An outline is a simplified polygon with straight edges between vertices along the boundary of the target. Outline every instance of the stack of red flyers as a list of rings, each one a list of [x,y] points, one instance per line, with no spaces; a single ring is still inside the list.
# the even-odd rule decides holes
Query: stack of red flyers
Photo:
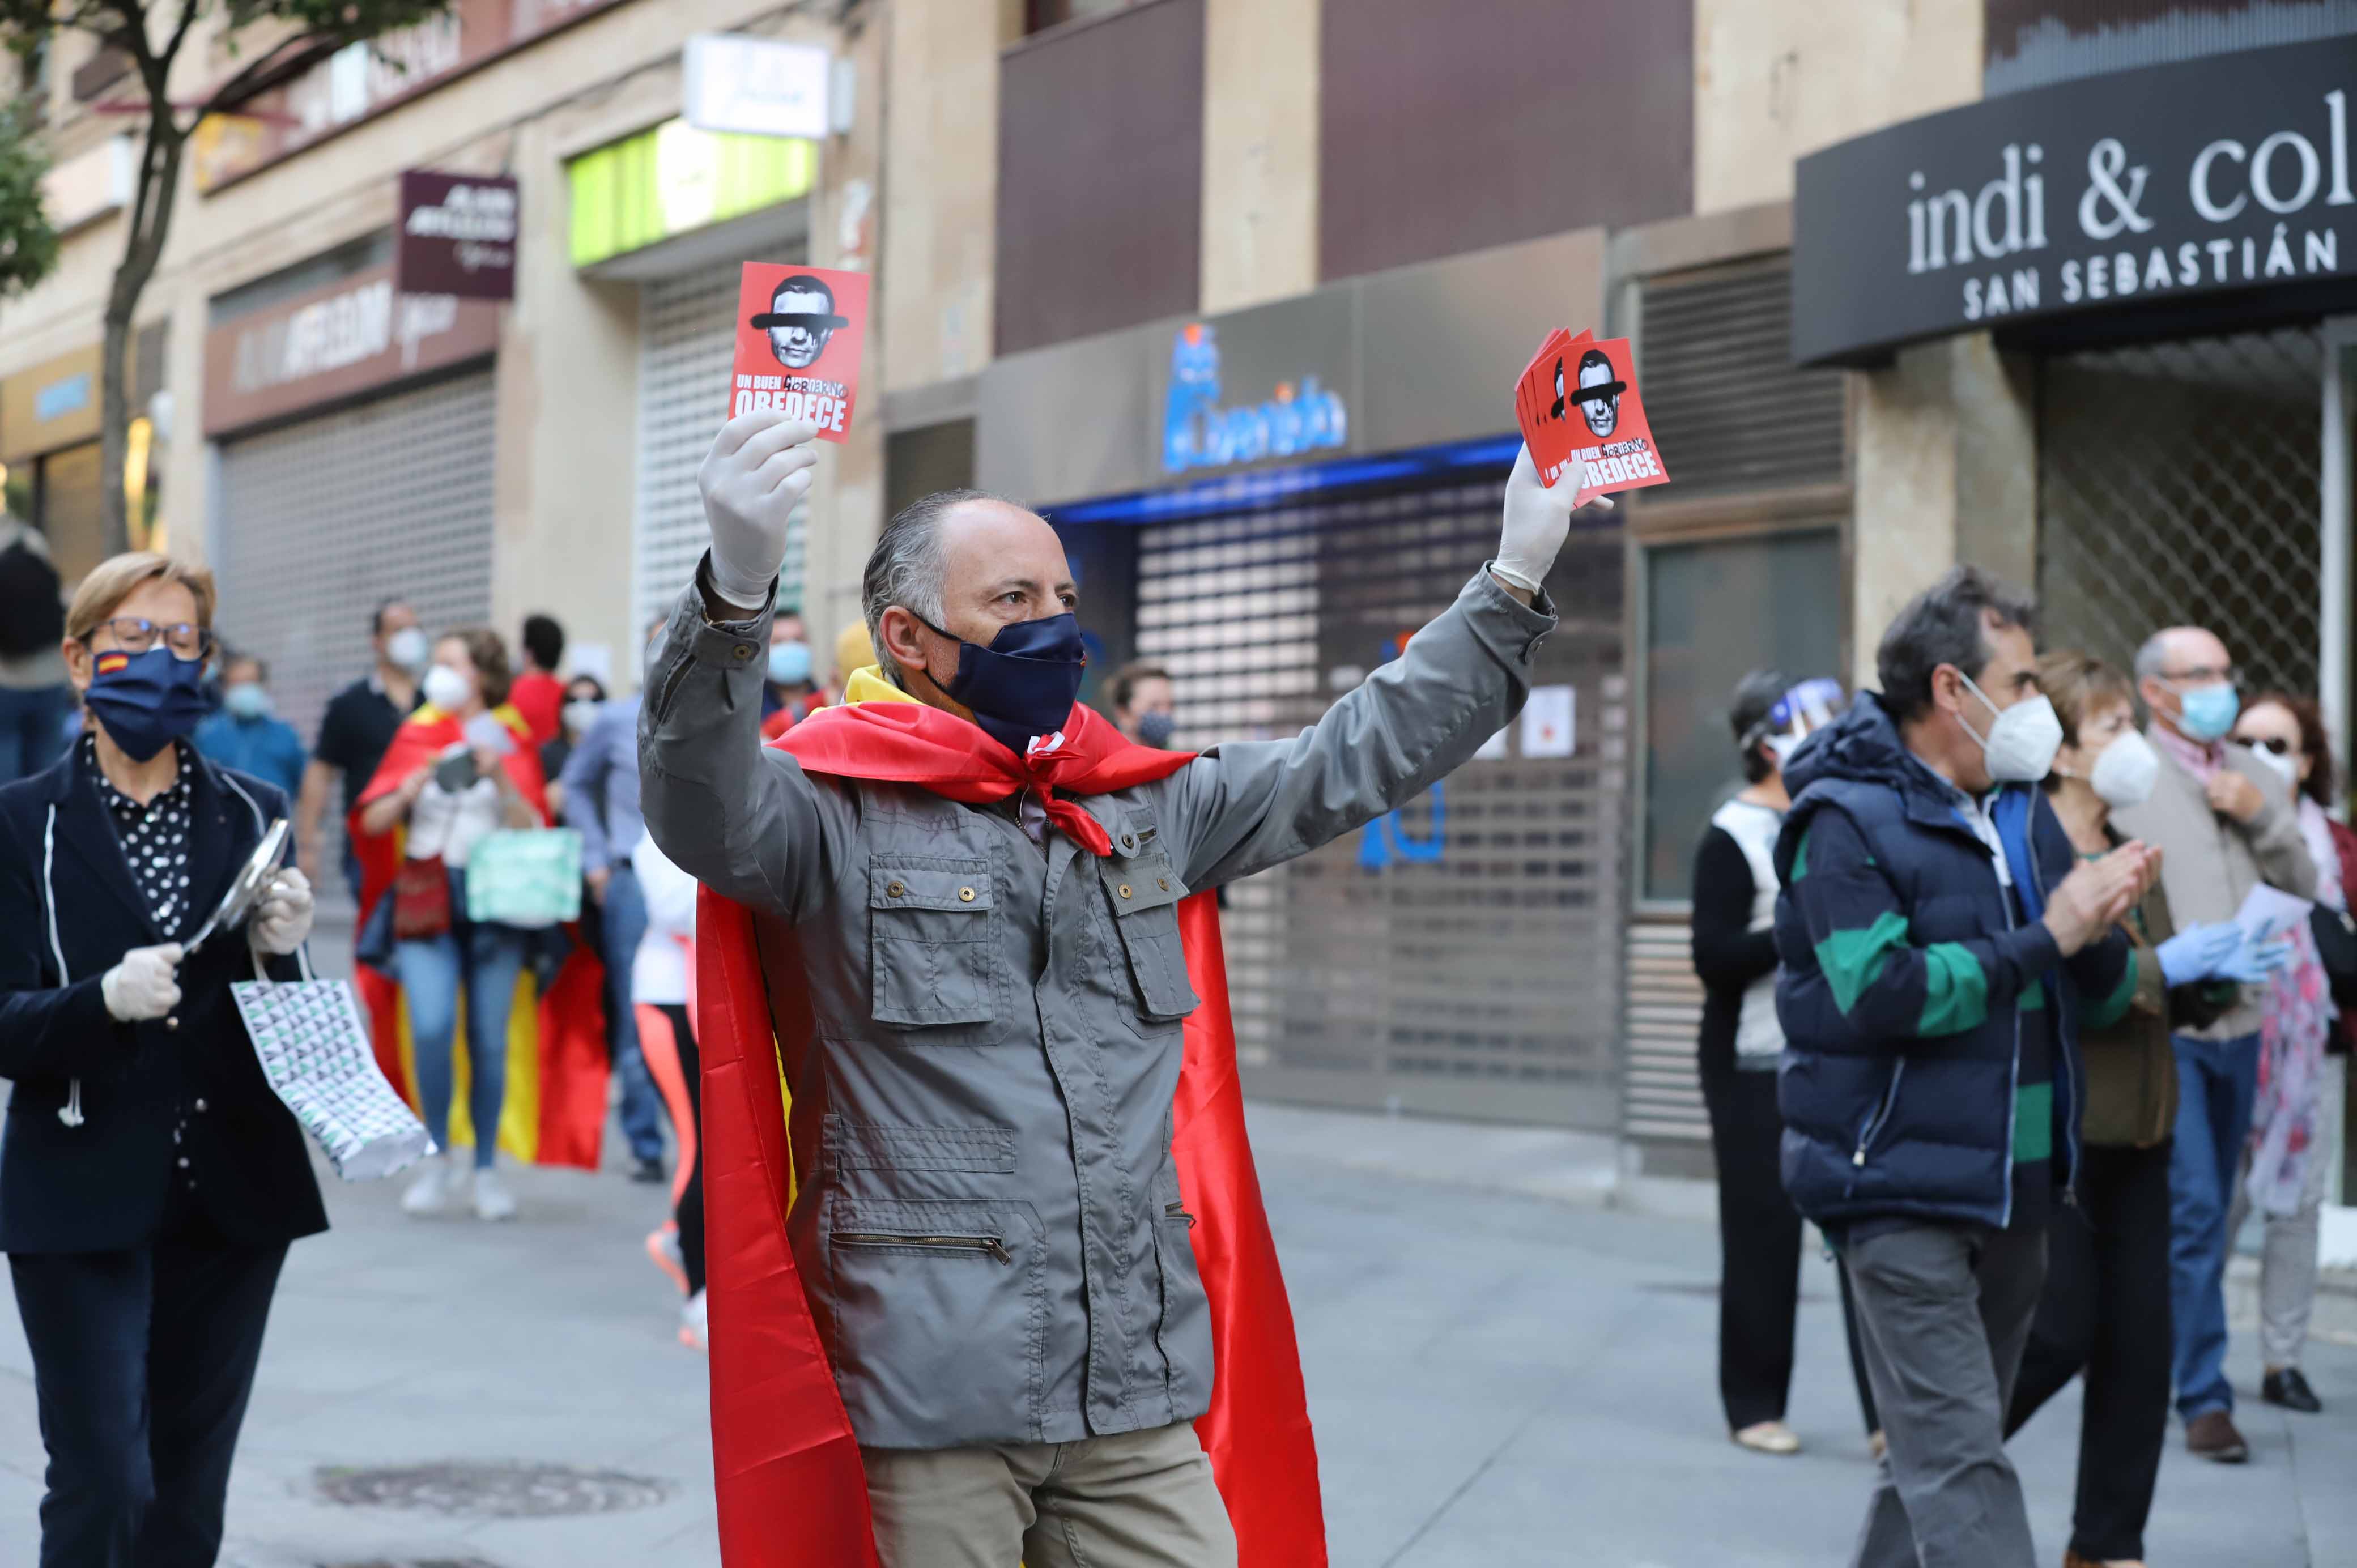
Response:
[[[1597,340],[1589,330],[1574,337],[1559,328],[1551,332],[1515,384],[1518,423],[1542,482],[1552,487],[1575,460],[1586,465],[1579,501],[1668,482],[1634,380],[1629,339]]]

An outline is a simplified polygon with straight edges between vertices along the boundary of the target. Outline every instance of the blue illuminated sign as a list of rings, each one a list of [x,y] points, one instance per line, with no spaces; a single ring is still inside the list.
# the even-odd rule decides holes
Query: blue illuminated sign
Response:
[[[79,372],[38,388],[34,396],[35,420],[45,423],[79,412],[89,406],[93,378],[87,372]]]
[[[1165,472],[1174,474],[1343,447],[1348,438],[1348,413],[1341,396],[1308,374],[1298,384],[1280,381],[1266,403],[1221,408],[1220,351],[1214,327],[1195,321],[1174,334],[1170,380],[1166,398],[1162,462]]]

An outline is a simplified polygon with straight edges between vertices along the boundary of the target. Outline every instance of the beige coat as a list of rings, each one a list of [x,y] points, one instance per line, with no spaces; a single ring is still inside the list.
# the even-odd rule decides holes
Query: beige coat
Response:
[[[2266,803],[2252,821],[2243,824],[2211,810],[2203,783],[2182,767],[2158,729],[2147,732],[2162,762],[2152,797],[2142,807],[2113,812],[2112,822],[2119,832],[2164,851],[2162,883],[2176,927],[2233,919],[2252,888],[2263,882],[2303,898],[2315,895],[2317,875],[2285,783],[2245,747],[2229,743],[2224,747],[2224,766],[2259,785]],[[2256,1034],[2261,1023],[2261,999],[2247,987],[2243,998],[2212,1026],[2190,1033],[2212,1040]]]

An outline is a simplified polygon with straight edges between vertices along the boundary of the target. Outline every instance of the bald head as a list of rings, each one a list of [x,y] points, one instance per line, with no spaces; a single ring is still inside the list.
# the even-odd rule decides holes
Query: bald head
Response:
[[[959,640],[987,646],[1005,625],[1060,615],[1077,607],[1078,595],[1062,543],[1050,525],[1032,511],[1000,497],[964,489],[940,493],[910,504],[888,522],[868,562],[864,582],[865,613],[879,660],[887,673],[920,700],[961,713],[940,691],[957,672]],[[920,668],[932,676],[931,682],[908,678]]]

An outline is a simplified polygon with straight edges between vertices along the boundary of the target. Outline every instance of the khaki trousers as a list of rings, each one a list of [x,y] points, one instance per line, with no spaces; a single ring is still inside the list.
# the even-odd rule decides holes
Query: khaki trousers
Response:
[[[1062,1444],[1025,1444],[932,1450],[862,1449],[877,1542],[885,1568],[1235,1568],[1237,1546],[1222,1499],[1190,1423]]]

